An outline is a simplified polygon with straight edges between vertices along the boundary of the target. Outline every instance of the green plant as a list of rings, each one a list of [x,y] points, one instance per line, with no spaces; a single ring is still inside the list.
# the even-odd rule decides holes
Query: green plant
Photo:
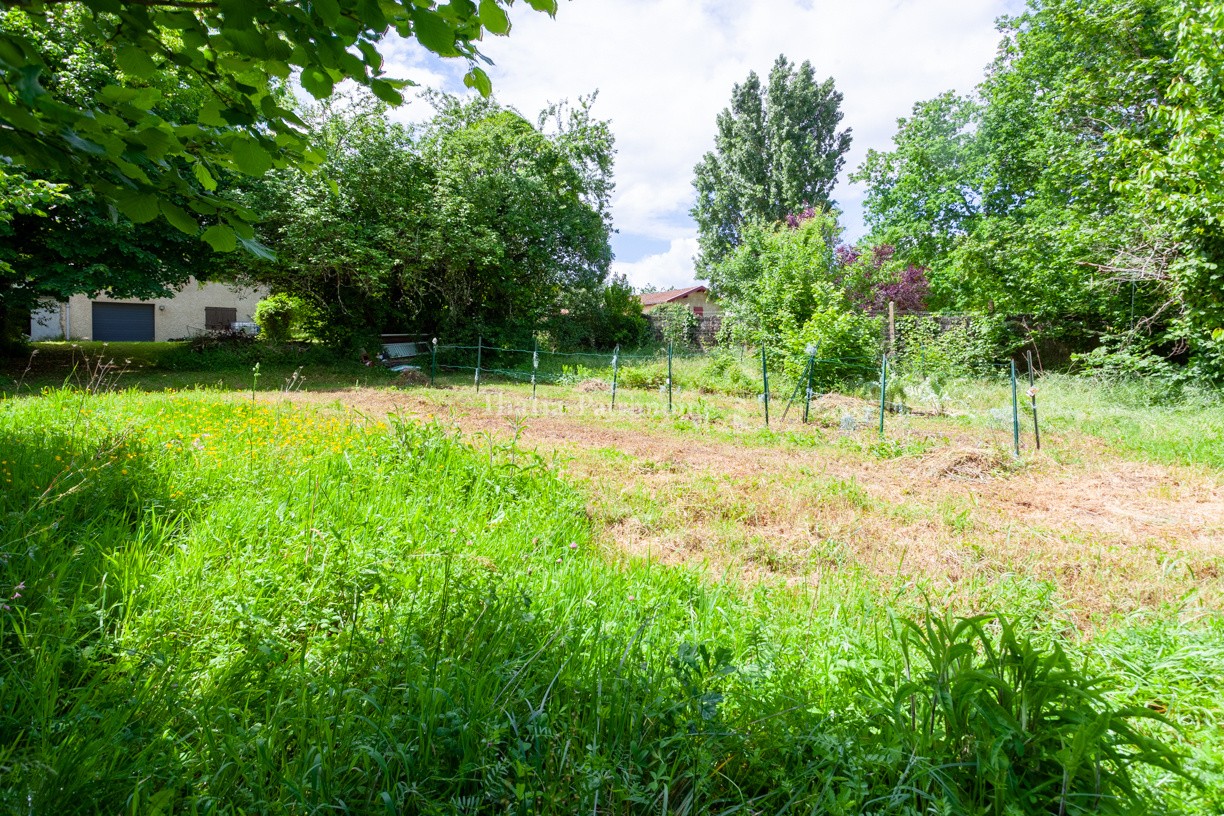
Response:
[[[254,314],[254,322],[259,326],[262,339],[272,343],[283,343],[293,338],[303,319],[305,307],[300,298],[283,293],[277,293],[261,300],[256,306]]]
[[[690,308],[682,304],[674,303],[665,303],[657,306],[650,312],[650,318],[657,328],[665,342],[679,348],[691,347],[696,341],[696,334],[698,323],[696,316]]]
[[[1105,693],[1105,678],[1094,676],[1070,659],[1059,642],[1043,643],[1023,634],[1015,621],[993,615],[954,620],[931,615],[921,622],[900,620],[895,631],[904,656],[904,674],[873,684],[880,707],[870,719],[881,743],[895,758],[892,800],[922,810],[939,801],[957,813],[1149,813],[1151,794],[1135,779],[1136,768],[1146,765],[1179,772],[1181,756],[1144,730],[1143,722],[1165,722],[1158,714],[1142,706],[1116,705]]]
[[[822,283],[817,286],[819,304],[799,329],[786,337],[786,348],[793,354],[795,350],[812,348],[816,354],[812,380],[815,386],[826,390],[832,386],[861,382],[879,374],[879,321],[861,312],[848,309],[844,297],[829,284]],[[801,373],[807,358],[789,355],[786,359],[786,373],[796,379]]]

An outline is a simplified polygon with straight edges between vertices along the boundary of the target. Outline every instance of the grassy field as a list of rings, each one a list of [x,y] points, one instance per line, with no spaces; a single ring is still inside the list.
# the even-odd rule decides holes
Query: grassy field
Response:
[[[156,359],[111,383],[145,392],[52,388],[51,369],[14,382],[0,405],[0,768],[0,811],[19,813],[805,813],[1219,813],[1224,806],[1224,630],[1219,576],[1224,557],[1220,400],[1205,394],[1154,405],[1141,392],[1052,376],[1042,382],[1043,450],[1012,457],[1008,386],[981,382],[948,390],[944,415],[890,414],[881,439],[868,400],[848,395],[817,400],[810,424],[776,414],[767,430],[757,400],[681,389],[669,414],[658,390],[622,390],[616,413],[598,382],[541,387],[490,381],[479,394],[459,376],[437,389],[358,388],[388,375],[337,362],[288,387],[295,366],[265,360],[256,381],[246,359],[194,380]]]

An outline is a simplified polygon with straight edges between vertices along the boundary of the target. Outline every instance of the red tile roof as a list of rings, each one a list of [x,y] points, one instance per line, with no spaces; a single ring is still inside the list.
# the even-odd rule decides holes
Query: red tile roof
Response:
[[[699,285],[681,289],[649,293],[638,295],[643,306],[651,306],[674,301],[682,299],[692,294],[700,292],[707,292],[708,288],[704,286]]]

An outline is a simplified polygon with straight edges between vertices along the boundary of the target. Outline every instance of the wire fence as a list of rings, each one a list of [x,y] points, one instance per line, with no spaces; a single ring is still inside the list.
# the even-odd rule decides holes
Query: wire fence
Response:
[[[431,343],[416,344],[418,351],[397,368],[418,370],[431,384],[480,389],[496,382],[529,385],[533,401],[542,386],[572,386],[605,400],[612,412],[632,393],[640,407],[643,396],[659,411],[677,412],[677,395],[705,394],[757,399],[760,422],[767,428],[787,420],[808,424],[816,411],[836,410],[841,429],[849,431],[872,427],[883,439],[891,424],[913,417],[970,416],[981,419],[1019,457],[1023,443],[1041,449],[1036,372],[1031,355],[1004,361],[977,360],[969,367],[916,343],[874,356],[824,356],[816,344],[796,353],[759,346],[694,350],[665,346],[648,351],[574,352],[490,346],[481,339],[474,345]]]

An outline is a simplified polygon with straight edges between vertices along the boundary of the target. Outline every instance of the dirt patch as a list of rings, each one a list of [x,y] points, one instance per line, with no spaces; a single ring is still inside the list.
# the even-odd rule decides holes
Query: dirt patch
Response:
[[[583,381],[576,386],[576,390],[581,393],[588,393],[607,392],[611,390],[610,384],[602,380],[594,379],[588,379]]]

